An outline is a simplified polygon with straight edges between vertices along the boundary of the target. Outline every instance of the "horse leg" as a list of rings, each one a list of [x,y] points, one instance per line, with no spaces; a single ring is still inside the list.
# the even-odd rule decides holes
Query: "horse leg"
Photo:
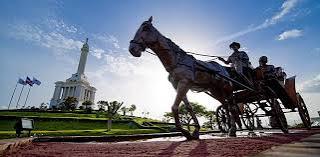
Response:
[[[223,99],[221,101],[225,102],[222,104],[227,105],[229,121],[230,126],[229,129],[229,136],[236,137],[236,119],[237,111],[235,110],[236,104],[234,100],[232,92],[233,92],[232,86],[231,83],[228,83],[224,85],[221,92],[222,96]],[[228,99],[225,99],[226,98]]]
[[[232,101],[230,102],[229,100],[228,105],[230,119],[230,123],[229,136],[234,137],[236,137],[236,117],[234,117],[238,114],[236,114],[235,105],[233,104],[236,104]]]
[[[188,80],[181,80],[178,82],[177,89],[176,87],[177,94],[174,103],[172,107],[172,112],[174,117],[175,123],[175,127],[176,125],[177,130],[181,131],[183,135],[188,139],[186,140],[192,140],[192,136],[191,135],[187,130],[183,129],[181,123],[179,119],[179,107],[180,103],[185,96],[189,89],[188,84]]]
[[[242,125],[240,117],[241,113],[240,108],[239,110],[238,103],[235,107],[235,113],[236,111],[235,117],[235,121],[238,126],[241,131],[242,129]]]
[[[193,111],[192,107],[189,102],[187,98],[187,97],[186,95],[183,99],[183,101],[186,106],[187,111],[189,112],[195,124],[195,129],[192,135],[194,139],[199,139],[199,134],[200,126],[197,118],[194,112]]]

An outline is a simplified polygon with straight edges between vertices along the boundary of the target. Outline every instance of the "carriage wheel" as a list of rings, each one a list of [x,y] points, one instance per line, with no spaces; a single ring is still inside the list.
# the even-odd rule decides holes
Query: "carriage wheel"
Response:
[[[299,93],[297,93],[298,104],[297,105],[299,113],[300,116],[303,123],[305,127],[305,128],[310,129],[311,129],[311,122],[309,114],[305,103],[303,99]]]
[[[230,125],[229,120],[229,116],[228,112],[224,106],[222,105],[218,107],[216,113],[216,115],[218,126],[221,132],[226,133],[229,131]]]
[[[244,112],[241,116],[241,119],[243,123],[246,128],[247,129],[251,131],[253,131],[254,127],[254,114],[248,104],[245,104],[244,107]]]
[[[270,103],[271,103],[272,108],[274,112],[274,115],[276,118],[280,128],[284,133],[288,133],[288,128],[287,121],[285,115],[282,110],[280,105],[277,99],[272,99]]]

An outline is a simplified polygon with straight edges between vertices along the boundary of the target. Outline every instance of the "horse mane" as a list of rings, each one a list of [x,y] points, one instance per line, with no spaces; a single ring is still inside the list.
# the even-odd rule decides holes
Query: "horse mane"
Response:
[[[168,38],[164,36],[165,40],[166,39],[169,46],[170,47],[171,47],[174,52],[179,52],[185,54],[187,53],[183,50],[169,38]]]
[[[153,26],[152,26],[155,31],[161,36],[165,39],[168,45],[174,52],[179,53],[188,54],[183,50],[169,38],[168,38],[161,33],[158,29]]]

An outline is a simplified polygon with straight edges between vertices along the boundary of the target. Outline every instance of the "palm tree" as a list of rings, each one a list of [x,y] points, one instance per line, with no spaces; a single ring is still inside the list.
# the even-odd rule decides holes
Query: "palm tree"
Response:
[[[108,119],[108,127],[107,129],[108,131],[111,130],[112,124],[112,120],[117,113],[120,108],[123,104],[123,102],[119,103],[121,102],[114,101],[110,102],[106,101],[99,101],[98,104],[100,104],[104,106],[106,106],[107,110],[106,111],[106,116]]]
[[[129,112],[131,112],[131,116],[133,116],[133,113],[136,109],[136,105],[132,104],[129,108]]]
[[[126,112],[130,109],[124,106],[123,107],[122,106],[120,110],[122,111],[124,117],[125,115],[126,117]]]
[[[206,122],[210,128],[211,129],[213,130],[214,129],[214,125],[216,122],[216,116],[215,111],[206,111],[206,114],[205,112],[204,117],[209,121]]]
[[[101,111],[105,111],[105,106],[101,104],[98,104],[98,110]]]

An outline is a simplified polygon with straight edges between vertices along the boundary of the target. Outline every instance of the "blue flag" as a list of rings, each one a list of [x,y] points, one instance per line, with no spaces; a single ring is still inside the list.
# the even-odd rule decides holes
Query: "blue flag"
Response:
[[[32,82],[37,85],[40,85],[41,83],[39,80],[34,77],[33,76],[33,81]]]
[[[28,84],[23,80],[24,79],[19,78],[18,83],[24,85]]]

